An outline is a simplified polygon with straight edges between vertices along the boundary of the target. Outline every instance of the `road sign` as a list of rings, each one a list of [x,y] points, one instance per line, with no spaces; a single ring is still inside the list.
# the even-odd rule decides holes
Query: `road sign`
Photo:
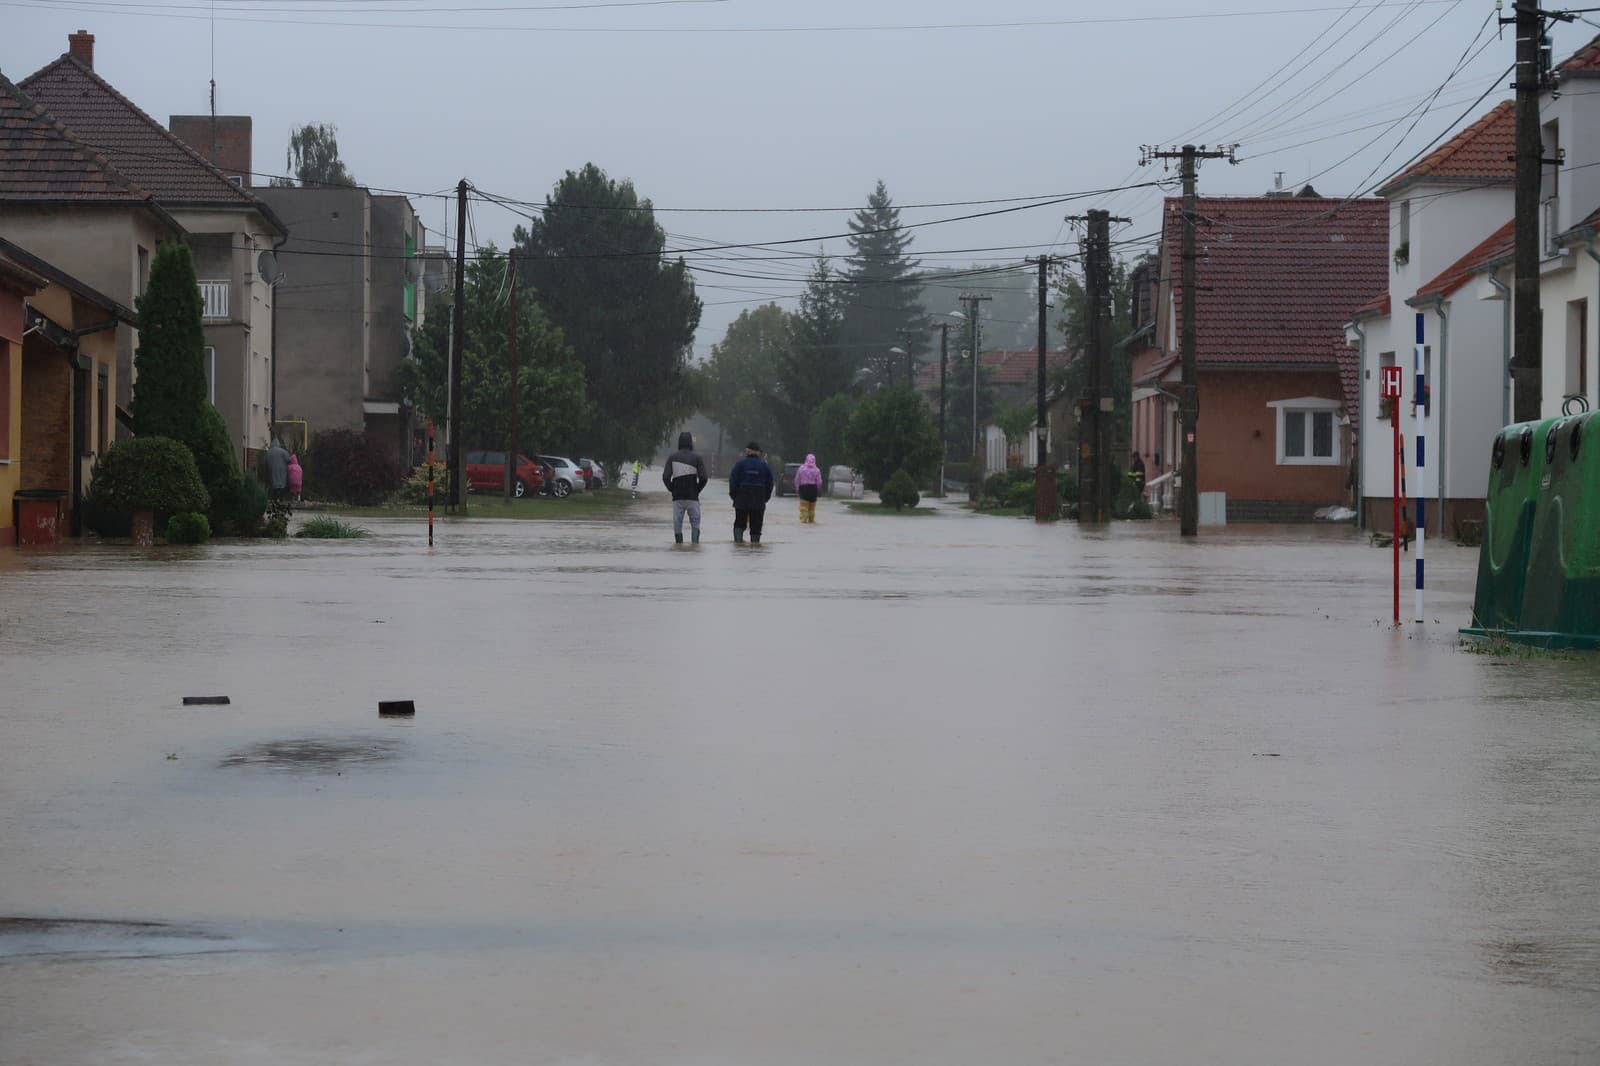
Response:
[[[1381,366],[1381,386],[1380,397],[1386,399],[1392,398],[1397,399],[1402,396],[1403,378],[1402,368],[1397,365]]]

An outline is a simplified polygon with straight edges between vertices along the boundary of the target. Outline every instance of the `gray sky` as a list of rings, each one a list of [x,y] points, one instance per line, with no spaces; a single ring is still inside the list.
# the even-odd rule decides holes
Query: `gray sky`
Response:
[[[336,123],[342,155],[360,182],[415,193],[448,189],[464,176],[486,192],[538,201],[564,172],[592,160],[665,208],[854,208],[881,177],[899,204],[1042,197],[1105,189],[1172,175],[1136,166],[1141,143],[1240,142],[1241,165],[1206,164],[1201,192],[1251,194],[1312,177],[1320,193],[1346,195],[1370,186],[1448,128],[1482,91],[1495,87],[1473,116],[1505,97],[1514,36],[1498,34],[1489,0],[1130,0],[1119,5],[1043,0],[807,0],[720,0],[595,6],[601,0],[217,0],[171,0],[0,0],[6,10],[0,70],[17,81],[64,51],[68,32],[84,27],[97,35],[96,70],[154,117],[206,112],[214,30],[218,113],[254,116],[256,171],[281,172],[289,128],[310,120]],[[1154,231],[1161,191],[1142,189],[918,229],[914,249],[930,265],[988,264],[1077,248],[1063,215],[1101,206],[1136,219],[1118,235],[1133,239]],[[758,263],[743,257],[815,253],[820,240],[694,259],[697,265],[761,278],[696,275],[706,307],[696,349],[703,356],[741,309],[796,291],[811,262],[797,257]],[[661,212],[675,246],[820,237],[845,231],[848,210],[805,213]],[[518,219],[505,209],[476,205],[475,235],[504,245]],[[1015,204],[905,210],[903,222],[927,222]],[[1558,60],[1600,30],[1582,23],[1555,29]],[[443,227],[446,201],[416,200],[431,231]],[[802,27],[893,27],[807,33]],[[845,242],[831,238],[826,251],[841,257]],[[1424,97],[1445,86],[1424,114]]]

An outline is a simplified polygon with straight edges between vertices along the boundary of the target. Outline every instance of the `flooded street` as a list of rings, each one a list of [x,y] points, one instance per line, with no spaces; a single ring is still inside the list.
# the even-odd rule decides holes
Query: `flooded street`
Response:
[[[419,522],[368,519],[369,540],[0,552],[0,1063],[11,1064],[673,1064],[1167,1063],[1487,1066],[1600,1062],[1600,661],[1463,652],[1477,552],[1429,541],[1429,625],[1388,630],[1389,557],[1345,528],[1230,528],[1181,544],[1172,523],[1121,524],[1099,531],[953,513],[900,518],[853,514],[826,500],[813,527],[776,500],[760,548],[729,544],[731,514],[712,485],[703,545],[674,547],[663,494],[606,520],[444,523],[431,553]],[[378,700],[415,699],[415,720],[379,719]],[[183,707],[183,696],[226,694],[231,705]]]

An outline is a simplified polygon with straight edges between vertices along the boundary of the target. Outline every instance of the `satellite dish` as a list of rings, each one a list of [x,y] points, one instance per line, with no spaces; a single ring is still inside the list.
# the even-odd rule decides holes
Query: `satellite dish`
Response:
[[[257,262],[257,271],[259,276],[266,280],[268,284],[276,284],[282,277],[277,260],[273,252],[269,250],[264,250],[259,254]]]

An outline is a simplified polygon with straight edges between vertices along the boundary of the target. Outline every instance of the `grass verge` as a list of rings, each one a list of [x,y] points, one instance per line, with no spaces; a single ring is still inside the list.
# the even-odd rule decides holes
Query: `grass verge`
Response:
[[[603,489],[573,495],[562,499],[535,496],[508,501],[502,497],[474,494],[467,499],[467,517],[525,520],[556,520],[600,517],[625,511],[637,503],[626,489]],[[424,504],[406,504],[375,507],[336,507],[338,513],[360,517],[414,517],[425,518],[427,510]],[[448,518],[442,500],[436,503],[434,515],[441,520]]]
[[[893,508],[875,502],[846,502],[846,508],[854,513],[893,516],[928,516],[936,513],[934,509],[917,507],[897,511]]]

